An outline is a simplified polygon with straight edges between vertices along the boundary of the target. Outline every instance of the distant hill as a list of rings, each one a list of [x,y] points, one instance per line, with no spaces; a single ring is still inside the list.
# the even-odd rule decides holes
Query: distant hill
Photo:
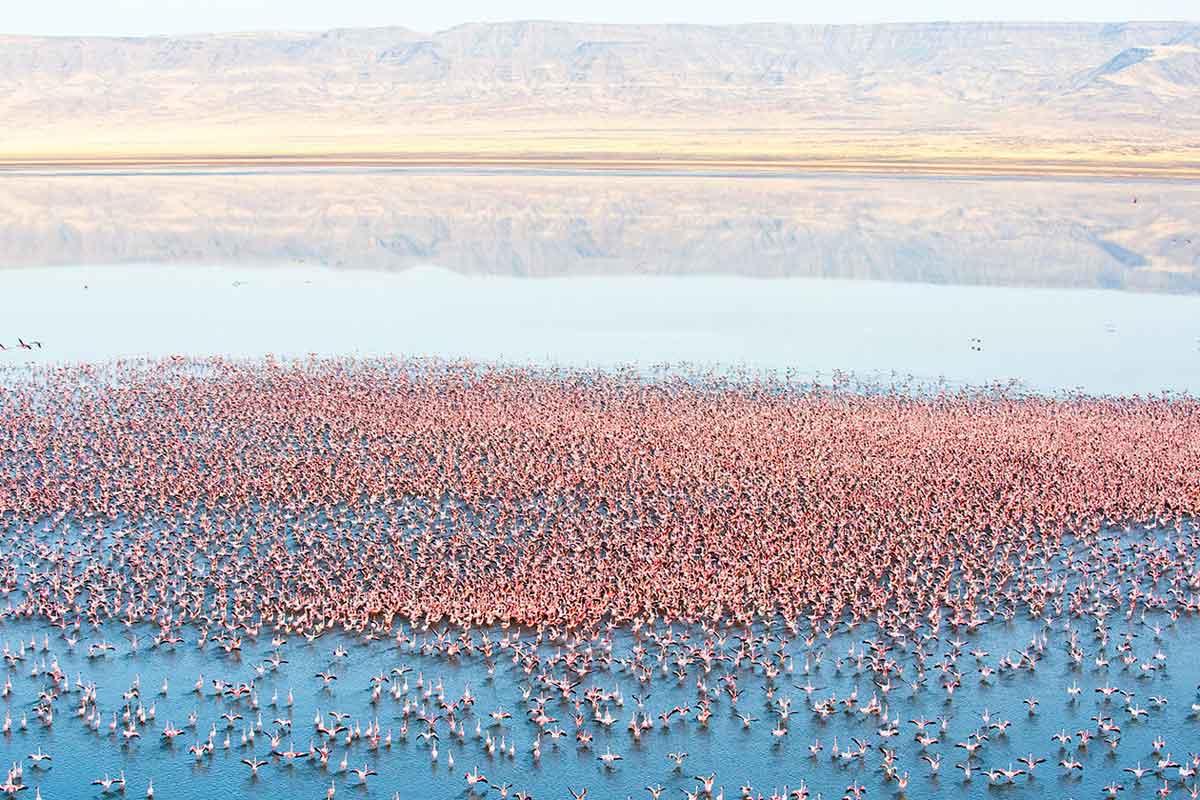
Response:
[[[1130,48],[1122,51],[1086,76],[1080,89],[1087,91],[1089,101],[1108,103],[1111,111],[1117,110],[1111,104],[1121,104],[1128,107],[1128,113],[1153,112],[1157,107],[1166,119],[1172,118],[1176,108],[1196,104],[1200,99],[1200,45],[1187,42],[1158,46]]]
[[[1196,158],[1187,148],[1200,123],[1200,23],[1061,24],[956,23],[859,26],[624,26],[539,22],[465,25],[430,35],[401,28],[132,38],[59,38],[0,36],[0,157],[45,153],[177,153],[588,152],[856,155],[1021,158],[1035,152],[1045,159]]]

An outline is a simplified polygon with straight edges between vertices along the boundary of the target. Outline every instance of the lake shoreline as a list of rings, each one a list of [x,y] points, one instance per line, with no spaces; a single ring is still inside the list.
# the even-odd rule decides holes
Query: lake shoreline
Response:
[[[1132,179],[1192,181],[1200,178],[1200,163],[1053,159],[1041,160],[905,158],[841,158],[834,156],[791,158],[776,155],[727,157],[698,155],[537,154],[529,155],[485,155],[461,153],[380,153],[232,154],[156,154],[0,157],[0,174],[73,175],[100,173],[174,174],[192,172],[311,170],[408,170],[485,171],[501,173],[529,171],[687,175],[703,176],[831,174],[942,177],[976,177]]]

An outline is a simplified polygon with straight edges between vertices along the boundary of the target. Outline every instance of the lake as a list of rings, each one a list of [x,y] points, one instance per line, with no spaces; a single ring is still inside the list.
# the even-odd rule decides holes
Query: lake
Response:
[[[1,378],[20,376],[23,368],[168,356],[303,359],[314,353],[337,364],[388,356],[606,370],[627,366],[785,373],[820,382],[847,371],[882,383],[899,378],[964,387],[1013,382],[1038,395],[1200,393],[1200,186],[1180,182],[1062,181],[824,176],[717,176],[389,171],[0,176]],[[1173,757],[1186,769],[1197,746],[1197,619],[1137,602],[1149,591],[1186,603],[1197,594],[1196,526],[1105,529],[1095,541],[1066,543],[1070,557],[1084,564],[1135,540],[1174,556],[1172,583],[1133,556],[1094,575],[1058,560],[1045,566],[1059,602],[1077,589],[1112,605],[1037,616],[988,611],[983,624],[892,642],[898,671],[873,669],[869,649],[880,631],[846,622],[807,642],[774,619],[755,659],[725,661],[743,639],[769,629],[726,626],[716,667],[704,668],[698,645],[715,631],[661,621],[636,632],[618,624],[580,642],[566,632],[491,626],[492,642],[521,634],[526,647],[482,655],[479,630],[467,652],[446,652],[460,631],[444,624],[397,624],[401,642],[331,630],[318,637],[259,630],[228,652],[187,624],[180,643],[152,646],[156,625],[110,621],[52,627],[14,612],[34,560],[54,565],[96,543],[98,565],[135,571],[140,553],[114,544],[136,527],[124,506],[110,518],[73,507],[33,516],[15,501],[0,511],[6,605],[0,624],[6,659],[0,763],[24,762],[24,781],[47,800],[105,795],[93,780],[125,773],[127,797],[143,797],[152,778],[156,799],[279,798],[350,798],[569,797],[568,788],[599,798],[689,795],[712,772],[724,797],[784,797],[785,788],[838,799],[860,783],[869,797],[905,795],[880,769],[881,748],[896,748],[896,776],[909,775],[907,797],[1097,797],[1115,780],[1127,797],[1150,797],[1161,785],[1184,797],[1198,782],[1171,765],[1138,781],[1123,768]],[[15,497],[54,490],[54,478],[22,472],[26,451],[10,444],[0,464]],[[207,497],[181,520],[144,523],[165,536],[206,527],[221,498]],[[310,754],[330,711],[349,715],[324,768]],[[104,479],[127,474],[124,441],[71,458],[102,457]],[[71,422],[0,405],[10,431]],[[982,768],[1004,769],[1031,751],[1046,759],[1031,775],[989,780]],[[180,568],[203,574],[231,552],[195,546]],[[475,707],[455,706],[463,733],[451,733],[437,699],[459,700],[469,686]],[[1122,729],[1078,747],[1078,733],[1110,718]],[[654,724],[634,741],[625,728],[641,702]],[[349,543],[362,534],[363,513],[340,507]],[[983,756],[970,763],[955,744],[988,734]],[[577,674],[557,661],[565,653],[585,653],[590,670]],[[216,692],[212,680],[255,687],[235,700]],[[529,719],[530,695],[543,694],[550,723]],[[440,739],[422,740],[420,715],[439,717]],[[723,696],[724,674],[743,681],[737,707]],[[182,601],[168,574],[160,576],[163,606]],[[795,711],[782,734],[771,734],[784,699]],[[572,701],[543,678],[577,679]],[[463,774],[476,767],[489,779],[469,792]],[[159,734],[168,721],[184,729],[172,745]],[[26,757],[40,748],[55,757],[41,769]],[[376,770],[365,784],[337,766]],[[690,709],[665,725],[656,715],[676,706]],[[701,726],[694,710],[712,701],[713,717]],[[915,719],[939,740],[919,745]],[[631,655],[644,649],[652,669],[643,674]],[[952,696],[941,681],[957,671],[962,683]],[[281,542],[299,548],[296,529],[284,526]],[[616,718],[611,727],[590,717],[595,707]],[[369,745],[374,722],[391,744]],[[609,770],[597,758],[607,751],[623,756]],[[516,754],[487,753],[491,736]],[[186,748],[212,740],[213,751],[195,756]],[[242,758],[266,761],[255,779]],[[815,704],[829,697],[837,710],[818,715]],[[372,701],[372,676],[390,677]],[[48,702],[56,711],[51,725],[37,715]],[[576,727],[592,731],[590,746],[576,741]],[[1062,758],[1078,759],[1083,770],[1063,771]],[[1062,730],[1074,737],[1065,747],[1050,738]],[[309,521],[329,527],[328,507]],[[303,752],[292,763],[271,750]],[[1072,658],[1073,634],[1087,658]],[[667,754],[687,752],[678,770]],[[955,762],[974,764],[969,781]],[[97,586],[81,581],[78,599]]]
[[[837,369],[872,374],[897,373],[970,384],[1017,380],[1038,391],[1082,390],[1100,393],[1196,391],[1200,377],[1200,280],[1199,187],[1184,183],[901,178],[767,177],[287,172],[241,174],[0,176],[0,290],[13,302],[1,341],[11,346],[17,337],[43,341],[42,351],[7,353],[6,357],[68,360],[168,354],[284,355],[401,353],[502,361],[594,365],[680,361],[790,369],[818,375]]]

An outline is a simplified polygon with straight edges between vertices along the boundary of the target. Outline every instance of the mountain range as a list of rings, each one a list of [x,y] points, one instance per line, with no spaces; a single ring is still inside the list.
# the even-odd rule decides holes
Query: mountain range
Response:
[[[830,26],[762,24],[740,26],[606,25],[529,21],[465,25],[431,34],[396,28],[124,38],[0,37],[0,160],[12,164],[119,158],[170,166],[170,159],[289,156],[313,159],[570,160],[732,163],[881,163],[954,165],[1035,163],[1048,170],[1066,164],[1138,171],[1200,167],[1200,23],[942,23]]]

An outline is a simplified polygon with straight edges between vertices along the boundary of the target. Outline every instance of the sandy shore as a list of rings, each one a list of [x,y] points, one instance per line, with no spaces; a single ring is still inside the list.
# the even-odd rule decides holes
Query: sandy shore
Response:
[[[1141,178],[1194,180],[1200,177],[1200,162],[1177,162],[1141,159],[1046,159],[899,157],[870,158],[829,156],[790,158],[782,155],[726,156],[703,154],[666,154],[566,153],[538,154],[377,152],[373,153],[231,154],[136,154],[0,156],[0,171],[72,173],[99,171],[112,172],[130,171],[147,172],[295,169],[429,169],[525,171],[532,170],[710,173],[794,173],[899,174],[965,176],[1039,176]]]
[[[339,125],[329,120],[280,119],[233,125],[206,124],[190,127],[168,122],[83,129],[78,125],[0,133],[0,171],[28,170],[62,172],[311,169],[315,168],[608,171],[699,173],[861,173],[966,176],[1041,176],[1200,179],[1200,146],[1167,132],[1154,135],[1133,131],[1107,137],[1082,137],[1068,132],[1038,131],[1006,135],[982,130],[913,130],[750,125],[740,130],[677,126],[615,127],[584,120],[566,126],[541,119],[501,128],[475,119],[455,128],[418,124],[402,131],[383,126]]]

